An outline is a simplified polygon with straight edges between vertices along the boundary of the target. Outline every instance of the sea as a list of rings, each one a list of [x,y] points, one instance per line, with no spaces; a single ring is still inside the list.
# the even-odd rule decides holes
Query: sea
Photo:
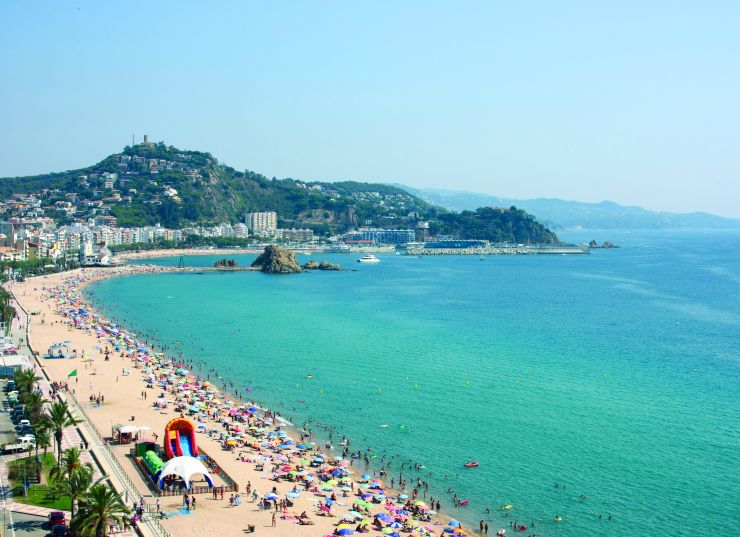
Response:
[[[488,522],[492,534],[516,521],[538,536],[740,535],[740,232],[696,231],[609,231],[561,232],[563,239],[579,242],[609,240],[622,247],[580,255],[458,256],[416,257],[380,253],[377,265],[357,263],[358,254],[299,255],[299,261],[326,259],[341,264],[345,270],[274,276],[260,273],[166,273],[106,279],[87,288],[88,297],[100,311],[151,342],[195,363],[197,370],[246,398],[262,402],[300,426],[309,420],[319,443],[349,439],[351,449],[371,454],[370,473],[391,460],[388,479],[429,482],[426,497],[440,500],[442,512],[477,528],[480,520]],[[223,256],[196,256],[183,259],[190,266],[210,266]],[[148,260],[162,265],[179,264],[179,257]],[[238,263],[248,265],[256,256],[234,255]],[[452,495],[469,502],[456,509]],[[465,468],[467,461],[479,461],[477,468]]]

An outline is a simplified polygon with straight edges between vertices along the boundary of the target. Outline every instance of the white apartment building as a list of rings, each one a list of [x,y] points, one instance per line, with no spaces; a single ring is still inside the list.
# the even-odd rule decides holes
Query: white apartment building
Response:
[[[260,235],[273,234],[277,228],[277,212],[273,211],[266,212],[246,213],[246,224],[249,232],[253,234]]]

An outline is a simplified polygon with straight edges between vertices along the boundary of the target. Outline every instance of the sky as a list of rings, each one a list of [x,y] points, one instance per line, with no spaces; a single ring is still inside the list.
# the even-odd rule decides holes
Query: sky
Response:
[[[605,200],[674,212],[703,211],[740,218],[740,2],[734,1],[437,1],[206,2],[170,1],[44,2],[0,0],[0,178],[87,167],[146,135],[183,149],[208,151],[225,164],[273,176],[310,180],[361,180],[480,192],[512,198],[550,197],[583,201]]]

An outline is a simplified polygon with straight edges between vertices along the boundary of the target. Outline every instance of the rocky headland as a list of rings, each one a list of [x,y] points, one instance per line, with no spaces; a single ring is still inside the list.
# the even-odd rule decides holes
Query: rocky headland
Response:
[[[284,274],[299,273],[303,270],[296,260],[295,253],[277,245],[268,245],[263,252],[250,266],[254,267],[265,273],[272,274]]]

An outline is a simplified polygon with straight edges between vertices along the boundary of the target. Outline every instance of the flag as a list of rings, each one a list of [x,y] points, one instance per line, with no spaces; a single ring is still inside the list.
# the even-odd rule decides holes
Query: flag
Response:
[[[77,375],[77,369],[75,369],[67,375],[68,379],[70,377],[76,377]]]

